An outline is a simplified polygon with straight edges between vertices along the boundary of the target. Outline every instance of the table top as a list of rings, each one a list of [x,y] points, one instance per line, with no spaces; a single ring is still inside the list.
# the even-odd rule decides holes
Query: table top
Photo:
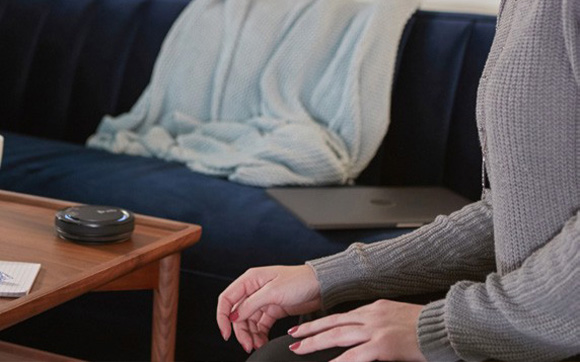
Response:
[[[104,245],[82,245],[59,238],[54,230],[54,218],[56,210],[79,204],[75,203],[4,191],[0,191],[0,260],[40,263],[41,268],[29,295],[18,298],[0,298],[0,330],[10,326],[97,288],[167,256],[178,252],[196,243],[201,235],[201,226],[140,215],[135,215],[135,229],[130,240],[120,243]]]

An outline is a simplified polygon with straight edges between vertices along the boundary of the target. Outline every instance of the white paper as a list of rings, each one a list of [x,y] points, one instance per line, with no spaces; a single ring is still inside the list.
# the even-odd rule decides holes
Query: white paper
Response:
[[[26,295],[29,293],[41,267],[41,265],[36,263],[15,262],[5,261],[0,261],[0,271],[12,277],[2,280],[0,283],[0,297],[18,297]]]

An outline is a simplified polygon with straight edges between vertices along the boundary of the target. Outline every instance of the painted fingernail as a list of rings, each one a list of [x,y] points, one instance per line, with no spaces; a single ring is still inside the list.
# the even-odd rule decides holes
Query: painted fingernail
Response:
[[[293,344],[289,346],[289,349],[292,351],[294,351],[300,347],[301,343],[302,342],[297,342],[293,343]]]
[[[298,326],[293,326],[295,327],[290,328],[287,333],[291,335],[295,333],[298,329]]]
[[[229,318],[230,322],[234,322],[238,319],[239,315],[240,314],[236,311],[235,311],[229,315]]]

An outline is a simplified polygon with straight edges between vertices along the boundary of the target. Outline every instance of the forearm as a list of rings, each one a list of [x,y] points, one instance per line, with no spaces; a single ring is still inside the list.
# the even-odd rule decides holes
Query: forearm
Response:
[[[323,305],[327,308],[347,300],[381,298],[392,298],[398,296],[444,290],[459,280],[483,280],[495,267],[493,245],[491,206],[485,200],[470,205],[448,216],[440,216],[432,223],[404,236],[371,244],[354,243],[342,253],[307,262],[315,271],[321,287]]]
[[[485,283],[462,282],[452,287],[445,300],[432,303],[424,308],[419,323],[419,341],[424,354],[431,360],[478,360],[493,359],[508,361],[531,361],[560,360],[580,353],[580,305],[578,292],[580,288],[580,215],[576,215],[566,225],[558,236],[528,258],[519,269],[502,277],[494,273],[488,276]]]

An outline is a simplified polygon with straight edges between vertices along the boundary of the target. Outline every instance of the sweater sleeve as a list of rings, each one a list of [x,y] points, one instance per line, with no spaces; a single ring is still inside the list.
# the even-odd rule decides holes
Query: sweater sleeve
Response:
[[[485,276],[496,269],[493,244],[493,228],[490,202],[480,201],[469,205],[448,216],[438,216],[434,222],[400,237],[370,244],[354,243],[345,251],[331,256],[307,262],[314,270],[321,287],[323,306],[329,308],[344,301],[377,298],[390,298],[398,296],[445,290],[459,280],[484,280]]]
[[[576,83],[580,85],[580,2],[576,0],[564,0],[562,10],[563,14],[564,38],[567,51],[570,61],[573,73],[576,80]]]
[[[520,268],[502,277],[495,273],[490,274],[484,283],[460,282],[452,287],[444,300],[431,303],[424,308],[419,319],[418,332],[420,347],[428,360],[457,360],[478,361],[488,359],[507,361],[537,361],[560,360],[580,353],[580,212],[568,221],[560,233],[548,243],[529,257]]]

